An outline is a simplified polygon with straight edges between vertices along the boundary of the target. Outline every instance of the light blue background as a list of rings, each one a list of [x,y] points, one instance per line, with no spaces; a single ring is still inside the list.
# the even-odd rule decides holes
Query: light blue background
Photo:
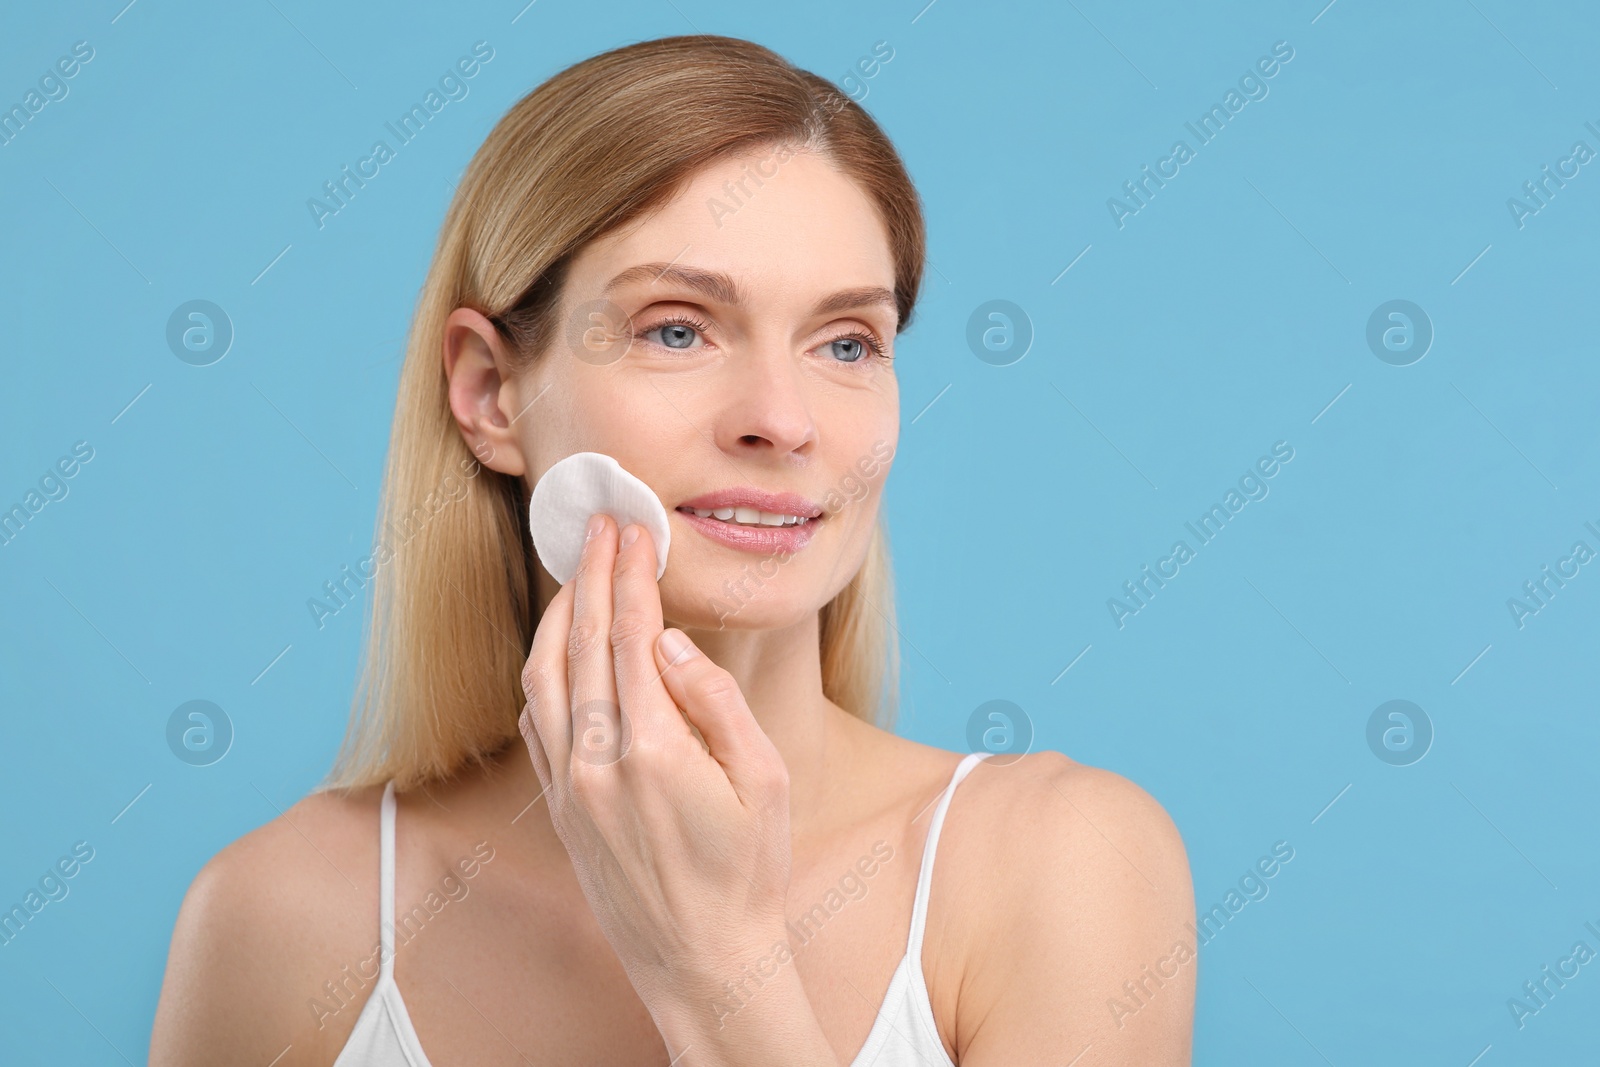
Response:
[[[5,375],[0,507],[11,506],[79,439],[96,455],[0,554],[4,833],[0,904],[9,908],[74,841],[89,840],[96,856],[0,955],[0,1059],[9,1062],[142,1063],[173,921],[185,887],[207,857],[312,789],[327,769],[346,720],[363,620],[347,610],[316,630],[304,602],[370,543],[402,342],[454,179],[505,108],[559,68],[626,41],[699,30],[753,38],[836,82],[881,39],[895,49],[864,100],[901,150],[926,202],[931,266],[914,327],[901,340],[902,439],[889,493],[905,668],[904,734],[960,750],[974,708],[1000,697],[1023,707],[1044,746],[1132,777],[1165,805],[1186,837],[1198,906],[1209,909],[1278,840],[1296,856],[1201,954],[1195,1063],[1506,1065],[1591,1057],[1600,1031],[1600,963],[1589,965],[1519,1031],[1505,1002],[1600,923],[1595,790],[1600,564],[1590,564],[1519,630],[1505,602],[1600,522],[1596,451],[1596,253],[1600,163],[1591,163],[1519,230],[1505,202],[1600,123],[1593,8],[1486,1],[1189,5],[901,3],[762,7],[705,0],[374,5],[358,12],[300,0],[234,4],[115,0],[8,10],[0,40],[0,103],[9,106],[80,39],[96,56],[0,155]],[[480,39],[496,56],[454,101],[321,231],[304,204]],[[1295,458],[1121,630],[1105,604],[1280,439]],[[1121,230],[1105,205],[1281,39],[1295,58]],[[238,332],[227,358],[205,368],[179,362],[163,337],[172,309],[196,297],[221,304]],[[221,704],[237,731],[226,758],[202,769],[175,760],[163,736],[172,709],[197,697]],[[1427,357],[1405,368],[1379,361],[1364,342],[1368,314],[1395,297],[1422,305],[1437,333]],[[1396,768],[1367,748],[1367,716],[1390,698],[1416,701],[1437,730],[1425,759]],[[1023,360],[997,368],[967,348],[967,318],[992,298],[1021,305],[1036,335]]]

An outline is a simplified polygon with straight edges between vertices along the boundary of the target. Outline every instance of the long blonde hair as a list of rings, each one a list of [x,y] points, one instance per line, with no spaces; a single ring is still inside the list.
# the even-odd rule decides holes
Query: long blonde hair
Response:
[[[524,698],[519,677],[539,619],[525,481],[477,465],[450,412],[441,354],[445,320],[456,307],[474,307],[494,321],[520,359],[533,360],[550,345],[567,265],[586,244],[664,204],[705,164],[763,145],[791,145],[818,153],[855,179],[886,222],[895,268],[898,332],[908,326],[921,283],[925,238],[920,200],[892,144],[869,115],[832,84],[757,44],[729,37],[688,35],[639,42],[596,55],[555,74],[507,111],[475,154],[446,215],[415,313],[400,379],[381,501],[362,670],[344,743],[323,788],[353,788],[394,780],[401,789],[439,779],[492,755],[515,737]],[[850,713],[885,727],[894,720],[899,662],[889,552],[881,515],[859,573],[819,613],[823,694]]]

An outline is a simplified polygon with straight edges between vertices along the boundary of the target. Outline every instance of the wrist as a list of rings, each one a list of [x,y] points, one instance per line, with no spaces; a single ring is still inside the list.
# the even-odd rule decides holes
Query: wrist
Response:
[[[784,937],[773,937],[765,945],[746,952],[737,963],[687,981],[674,981],[649,1007],[674,1061],[682,1067],[717,1067],[722,1064],[799,1064],[837,1066],[838,1062],[820,1028],[795,966],[793,951]]]

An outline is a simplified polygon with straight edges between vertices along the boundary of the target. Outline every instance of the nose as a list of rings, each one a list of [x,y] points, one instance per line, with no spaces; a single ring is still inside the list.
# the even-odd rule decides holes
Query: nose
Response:
[[[800,358],[789,345],[776,339],[755,337],[723,364],[723,379],[717,384],[721,401],[716,410],[715,443],[726,453],[736,457],[804,460],[815,448],[817,433],[808,383],[799,362]]]

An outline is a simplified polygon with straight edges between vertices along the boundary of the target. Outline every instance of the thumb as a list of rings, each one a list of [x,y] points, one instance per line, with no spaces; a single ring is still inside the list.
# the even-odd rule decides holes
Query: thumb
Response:
[[[680,629],[666,628],[655,642],[656,657],[668,692],[707,746],[710,754],[723,768],[736,792],[746,798],[770,782],[773,765],[781,766],[781,758],[754,718],[733,676],[704,655]]]

